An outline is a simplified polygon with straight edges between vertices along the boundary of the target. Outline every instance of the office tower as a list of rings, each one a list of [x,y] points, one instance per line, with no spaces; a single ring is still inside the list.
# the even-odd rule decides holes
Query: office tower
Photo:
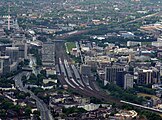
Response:
[[[19,58],[19,48],[17,47],[6,47],[6,56],[9,56],[10,58],[11,65],[13,62],[18,62]]]
[[[104,85],[106,85],[108,83],[116,83],[117,72],[121,72],[124,71],[124,67],[118,66],[112,66],[110,67],[106,67],[105,70],[105,74],[106,72],[105,76]]]
[[[129,74],[125,74],[124,79],[124,89],[133,88],[134,80],[134,76],[128,73]]]
[[[9,56],[0,56],[0,74],[5,74],[10,72],[10,67]]]
[[[137,72],[137,84],[144,85],[142,84],[148,85],[146,84],[151,84],[160,83],[160,72],[157,68],[151,67],[153,68],[143,69],[138,69]]]
[[[18,41],[12,45],[15,47],[18,47],[19,49],[19,57],[22,59],[27,59],[27,49],[28,51],[27,43],[26,43],[23,41]]]
[[[6,47],[12,47],[12,44],[0,44],[0,56],[5,56]]]
[[[132,88],[133,88],[134,76],[128,73],[128,72],[123,71],[121,72],[117,72],[116,83],[117,85],[125,89]]]
[[[117,72],[116,77],[116,84],[121,87],[124,87],[124,77],[126,73],[125,71],[119,71],[121,72]]]
[[[55,65],[55,47],[54,43],[44,43],[42,47],[42,62],[43,66],[46,66],[51,67]]]

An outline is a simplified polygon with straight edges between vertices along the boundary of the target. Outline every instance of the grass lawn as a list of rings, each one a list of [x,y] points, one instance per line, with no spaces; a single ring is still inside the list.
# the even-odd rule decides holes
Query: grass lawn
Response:
[[[66,45],[69,52],[73,49],[71,48],[76,48],[75,42],[67,42]]]
[[[142,42],[142,45],[151,45],[153,43],[151,42]]]

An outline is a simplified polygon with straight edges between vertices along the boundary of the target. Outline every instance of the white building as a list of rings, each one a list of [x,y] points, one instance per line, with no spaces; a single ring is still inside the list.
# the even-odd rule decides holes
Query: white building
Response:
[[[162,47],[162,41],[154,41],[156,42],[152,42],[152,46],[158,47]]]
[[[127,45],[128,47],[133,46],[135,46],[140,45],[140,47],[142,43],[140,42],[131,41],[127,41]]]
[[[134,76],[130,74],[126,74],[124,77],[124,89],[133,88],[133,84]]]

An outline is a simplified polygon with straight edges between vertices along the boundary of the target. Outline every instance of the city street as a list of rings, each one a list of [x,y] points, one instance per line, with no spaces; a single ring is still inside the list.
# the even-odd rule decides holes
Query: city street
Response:
[[[47,106],[43,101],[44,100],[39,99],[35,94],[34,96],[34,93],[24,87],[22,81],[21,82],[22,76],[27,75],[30,73],[28,72],[22,72],[20,73],[13,78],[13,79],[15,82],[16,87],[21,91],[25,92],[26,93],[30,93],[30,97],[36,101],[36,103],[37,107],[41,114],[41,120],[53,120],[53,118]]]

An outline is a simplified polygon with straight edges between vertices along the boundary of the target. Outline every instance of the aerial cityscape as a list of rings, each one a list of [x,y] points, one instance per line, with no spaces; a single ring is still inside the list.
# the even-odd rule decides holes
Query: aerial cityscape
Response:
[[[162,120],[162,0],[0,0],[0,120]]]

